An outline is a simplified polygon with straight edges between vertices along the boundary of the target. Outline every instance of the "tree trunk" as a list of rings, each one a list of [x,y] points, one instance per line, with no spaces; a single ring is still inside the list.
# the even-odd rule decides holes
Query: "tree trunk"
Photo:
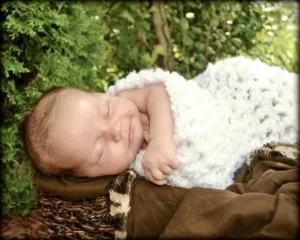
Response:
[[[160,0],[153,0],[152,4],[154,8],[153,18],[152,18],[159,45],[160,44],[164,47],[165,51],[165,55],[159,55],[156,64],[160,67],[166,69],[170,71],[173,69],[173,60],[172,43],[170,33],[165,14],[163,2]]]

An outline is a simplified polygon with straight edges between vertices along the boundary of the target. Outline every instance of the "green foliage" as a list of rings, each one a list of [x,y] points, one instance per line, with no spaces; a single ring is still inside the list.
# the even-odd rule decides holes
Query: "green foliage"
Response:
[[[1,55],[4,76],[1,80],[1,91],[5,94],[4,109],[5,118],[4,125],[1,129],[1,153],[2,177],[4,181],[2,202],[4,213],[25,214],[34,204],[36,196],[30,178],[30,163],[24,152],[18,133],[18,126],[26,109],[49,88],[56,86],[71,86],[103,92],[115,79],[125,76],[129,71],[157,67],[158,56],[166,54],[163,46],[159,44],[155,33],[152,19],[154,10],[151,1],[108,1],[79,3],[69,2],[32,1],[26,2],[12,1],[2,5],[1,9],[6,18],[3,24],[3,45]],[[193,77],[205,69],[207,63],[226,57],[237,55],[244,55],[254,58],[259,58],[270,64],[280,66],[295,72],[299,72],[297,61],[297,42],[296,27],[295,2],[240,2],[166,1],[164,7],[172,39],[175,69],[187,78]]]
[[[148,2],[138,1],[130,2],[130,4],[125,1],[118,1],[120,2],[113,3],[108,15],[106,17],[106,22],[111,30],[107,37],[107,39],[111,44],[113,51],[111,52],[114,64],[113,68],[119,72],[127,72],[133,69],[139,70],[140,69],[155,66],[156,57],[155,52],[152,47],[156,48],[150,43],[155,40],[155,36],[151,30],[151,18],[150,5]]]
[[[288,26],[296,26],[296,16],[295,3],[291,2],[286,3],[282,2],[270,2],[242,1],[238,2],[232,1],[225,2],[215,1],[210,2],[198,1],[178,1],[174,2],[170,2],[166,7],[169,23],[171,25],[173,41],[173,49],[175,56],[175,69],[183,74],[187,79],[193,77],[204,70],[208,62],[214,62],[220,59],[237,55],[244,55],[253,58],[258,58],[270,64],[284,67],[291,71],[298,72],[295,45],[296,47],[297,33],[295,30],[289,30]]]

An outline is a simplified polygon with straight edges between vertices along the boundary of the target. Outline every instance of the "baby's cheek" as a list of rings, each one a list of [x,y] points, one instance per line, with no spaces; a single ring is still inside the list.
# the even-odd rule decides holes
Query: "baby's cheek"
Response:
[[[141,120],[140,122],[138,118],[136,122],[135,120],[135,129],[134,138],[131,142],[131,144],[134,146],[130,146],[135,150],[135,155],[141,148],[142,144],[144,141],[144,140],[148,141],[149,131],[149,126],[143,125],[142,126]]]
[[[128,158],[130,157],[128,152],[127,148],[126,148],[121,144],[115,146],[114,147],[111,153],[111,157],[110,161],[114,166],[115,167],[126,168],[130,165],[129,160]]]

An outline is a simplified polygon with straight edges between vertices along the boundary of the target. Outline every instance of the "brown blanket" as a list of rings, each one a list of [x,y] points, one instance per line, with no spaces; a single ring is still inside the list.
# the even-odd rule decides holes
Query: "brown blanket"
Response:
[[[261,238],[284,239],[296,239],[299,227],[299,170],[298,145],[279,144],[271,143],[256,151],[251,156],[251,166],[244,165],[235,175],[235,183],[231,185],[225,190],[220,190],[196,187],[191,189],[186,189],[167,186],[157,186],[136,175],[134,171],[130,170],[116,177],[73,180],[48,178],[37,173],[32,176],[37,187],[44,189],[60,196],[73,198],[102,196],[109,193],[111,219],[114,219],[115,237],[120,238],[206,238]]]

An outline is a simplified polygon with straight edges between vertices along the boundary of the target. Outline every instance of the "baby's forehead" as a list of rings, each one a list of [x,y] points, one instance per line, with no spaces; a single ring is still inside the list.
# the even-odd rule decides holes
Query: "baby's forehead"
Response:
[[[85,92],[75,90],[77,91],[70,91],[63,96],[61,98],[56,106],[54,110],[50,127],[52,131],[60,132],[62,131],[69,134],[74,135],[73,132],[77,133],[78,132],[86,132],[86,128],[94,123],[96,118],[97,110],[98,100],[90,93]]]
[[[70,97],[68,98],[72,97],[76,98],[86,96],[92,96],[96,94],[97,93],[89,90],[78,89],[74,88],[69,88],[71,89],[66,89],[62,96],[63,97]]]
[[[91,91],[86,91],[78,89],[71,89],[69,90],[63,94],[59,100],[55,110],[57,114],[62,115],[74,115],[88,114],[92,112],[95,112],[95,108],[99,109],[99,111],[103,110],[106,100],[106,98],[107,94],[103,93],[99,93]]]
[[[59,97],[58,102],[61,106],[66,104],[71,105],[75,105],[79,103],[80,102],[88,102],[92,103],[93,102],[96,95],[96,92],[89,91],[85,91],[80,89],[68,89]]]
[[[85,92],[80,90],[70,90],[64,94],[59,98],[57,106],[57,110],[61,111],[61,110],[65,111],[69,109],[74,109],[83,110],[96,103],[95,102],[95,101],[93,93],[89,92]]]

